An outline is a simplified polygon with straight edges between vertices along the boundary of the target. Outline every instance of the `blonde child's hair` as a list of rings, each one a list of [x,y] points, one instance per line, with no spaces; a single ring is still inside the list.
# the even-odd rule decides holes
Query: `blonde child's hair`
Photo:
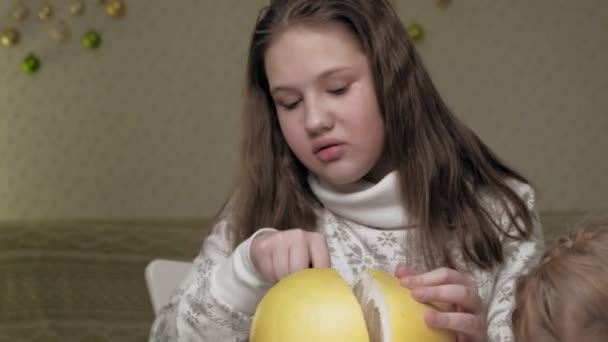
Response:
[[[520,278],[516,287],[516,307],[512,317],[515,336],[517,342],[579,341],[583,342],[608,341],[608,218],[582,221],[573,232],[566,236],[559,238],[545,254],[541,262],[526,275]]]

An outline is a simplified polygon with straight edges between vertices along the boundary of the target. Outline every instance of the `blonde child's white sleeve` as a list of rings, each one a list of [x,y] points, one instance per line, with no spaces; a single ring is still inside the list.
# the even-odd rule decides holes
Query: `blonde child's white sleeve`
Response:
[[[228,237],[227,220],[222,220],[214,226],[210,235],[206,238],[200,253],[195,259],[193,270],[185,279],[172,296],[169,303],[160,311],[151,328],[150,342],[172,341],[247,341],[253,313],[257,304],[270,287],[253,266],[249,254],[250,241],[258,234],[270,229],[259,230],[254,236],[241,243],[232,253]]]
[[[493,291],[489,302],[487,319],[488,325],[488,342],[513,342],[514,338],[511,321],[511,317],[515,304],[515,288],[516,280],[522,275],[527,273],[528,269],[539,262],[544,249],[544,241],[541,223],[535,218],[533,233],[530,239],[521,241],[516,240],[505,237],[503,241],[503,249],[505,253],[505,261],[496,274]],[[522,184],[516,186],[516,190],[525,202],[529,210],[535,211],[534,206],[534,192],[530,186]],[[507,231],[514,234],[514,228]],[[502,222],[507,222],[506,217],[503,217]]]

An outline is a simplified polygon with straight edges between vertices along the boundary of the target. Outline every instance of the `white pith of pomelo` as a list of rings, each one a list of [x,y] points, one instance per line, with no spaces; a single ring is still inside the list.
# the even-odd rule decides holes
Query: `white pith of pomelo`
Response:
[[[253,320],[250,333],[250,342],[442,342],[452,342],[456,340],[452,333],[427,327],[423,319],[423,313],[432,307],[415,301],[411,296],[409,289],[402,287],[398,279],[392,275],[379,270],[366,270],[359,274],[352,289],[335,270],[328,268],[314,268],[296,272],[283,279],[269,290],[257,307]]]

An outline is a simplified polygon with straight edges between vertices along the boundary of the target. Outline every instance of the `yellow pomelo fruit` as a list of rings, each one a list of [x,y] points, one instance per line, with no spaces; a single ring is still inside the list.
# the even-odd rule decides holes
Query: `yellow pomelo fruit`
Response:
[[[298,271],[284,278],[270,289],[258,305],[254,316],[250,333],[250,342],[321,342],[325,341],[340,342],[369,342],[364,317],[357,300],[349,286],[335,270],[327,268],[317,268]]]
[[[354,291],[364,313],[371,342],[450,342],[455,341],[455,335],[447,331],[429,328],[423,320],[424,312],[432,308],[430,306],[416,301],[411,295],[411,291],[400,284],[399,279],[392,275],[380,270],[368,270],[360,273],[355,281]]]
[[[250,342],[389,342],[452,342],[456,339],[452,333],[427,327],[423,320],[423,313],[432,307],[415,301],[411,296],[409,289],[402,287],[398,279],[392,275],[379,270],[367,270],[359,273],[352,290],[335,270],[327,268],[314,268],[296,272],[283,279],[269,290],[257,307],[251,327]]]

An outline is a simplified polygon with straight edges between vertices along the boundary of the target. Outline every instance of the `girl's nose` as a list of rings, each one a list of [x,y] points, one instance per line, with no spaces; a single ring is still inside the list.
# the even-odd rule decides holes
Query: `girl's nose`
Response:
[[[314,135],[318,135],[321,133],[332,129],[334,125],[335,121],[333,116],[330,110],[317,101],[308,101],[305,105],[305,127],[309,134]]]

